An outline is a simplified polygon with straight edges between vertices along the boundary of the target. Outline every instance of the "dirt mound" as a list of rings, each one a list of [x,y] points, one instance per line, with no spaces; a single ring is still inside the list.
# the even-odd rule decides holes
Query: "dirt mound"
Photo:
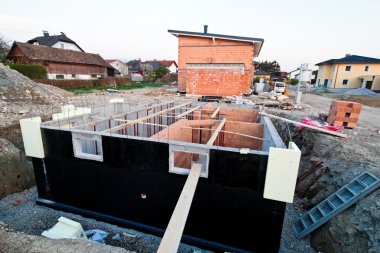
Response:
[[[163,76],[163,77],[156,80],[155,83],[165,84],[176,85],[178,82],[178,75],[176,74],[171,73],[167,73],[167,74]]]
[[[299,175],[316,165],[315,161],[323,162],[322,167],[297,183],[296,193],[298,201],[302,201],[303,207],[307,210],[319,203],[324,199],[335,192],[362,172],[367,171],[379,177],[379,169],[380,159],[378,155],[380,150],[380,138],[374,114],[378,109],[364,107],[361,113],[359,127],[353,130],[345,129],[344,131],[349,137],[345,139],[330,136],[306,129],[302,131],[295,127],[274,121],[279,132],[285,142],[291,140],[296,142],[302,153]],[[380,228],[380,188],[356,203],[313,232],[311,234],[311,244],[316,250],[326,252],[380,252],[380,237],[378,232]],[[281,116],[299,121],[305,112],[282,112]]]
[[[8,141],[0,138],[0,199],[9,194],[21,191],[34,185],[35,183],[33,170],[31,162],[27,160],[25,154]]]
[[[70,93],[55,87],[37,83],[16,71],[0,63],[0,127],[7,126],[17,123],[20,118],[42,115],[41,116],[49,115],[56,111],[63,104],[67,101],[67,97]]]

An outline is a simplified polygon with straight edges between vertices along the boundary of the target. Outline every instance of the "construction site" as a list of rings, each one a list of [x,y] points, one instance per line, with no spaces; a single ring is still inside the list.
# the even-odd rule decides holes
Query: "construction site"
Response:
[[[278,80],[282,73],[279,67],[275,77],[254,70],[267,62],[256,62],[264,43],[262,38],[210,33],[206,24],[201,32],[168,29],[167,35],[178,44],[178,65],[174,60],[131,61],[141,66],[134,68],[116,59],[104,60],[99,54],[87,53],[64,33],[54,36],[43,30],[43,36],[23,42],[14,41],[4,59],[17,63],[0,64],[0,253],[25,253],[78,252],[141,253],[260,252],[264,253],[333,252],[380,252],[380,104],[378,75],[366,73],[355,76],[354,67],[365,73],[380,66],[380,59],[351,55],[318,63],[320,73],[311,81],[314,70],[305,62],[298,69],[298,79]],[[45,78],[28,78],[16,65],[44,70]],[[343,62],[344,71],[338,75],[339,65]],[[119,63],[124,74],[115,68]]]

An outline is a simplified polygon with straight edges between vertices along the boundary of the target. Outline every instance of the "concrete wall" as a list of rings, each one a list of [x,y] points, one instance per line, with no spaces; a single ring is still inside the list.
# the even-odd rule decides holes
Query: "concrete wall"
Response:
[[[347,63],[343,64],[324,64],[319,67],[317,79],[317,85],[319,79],[319,85],[322,86],[325,79],[329,79],[328,87],[333,88],[355,88],[366,87],[366,81],[373,81],[373,76],[376,76],[372,85],[372,90],[380,90],[380,63],[355,63],[353,64]],[[344,78],[348,80],[348,84],[344,86],[343,82]],[[351,71],[345,71],[346,66],[351,66]],[[364,71],[366,66],[370,66],[369,67],[368,71]]]
[[[240,95],[240,93],[248,93],[253,74],[254,67],[253,66],[254,45],[249,42],[235,41],[220,39],[205,38],[185,36],[179,36],[178,62],[179,88],[180,91],[185,91],[190,94],[203,95],[213,89],[219,89],[219,93],[225,95]],[[201,78],[206,81],[214,76],[212,83],[202,82],[200,88],[194,90],[194,85],[197,85],[197,78],[199,78],[199,71],[188,71],[187,66],[190,62],[197,64],[201,63],[208,64],[223,63],[228,64],[235,63],[244,64],[244,72],[243,77],[237,77],[224,69],[218,70],[208,70],[209,73],[202,73]],[[239,86],[231,88],[228,92],[223,90],[228,84],[231,86]],[[192,82],[191,87],[187,86],[187,81]],[[210,86],[207,90],[203,87],[208,85]]]

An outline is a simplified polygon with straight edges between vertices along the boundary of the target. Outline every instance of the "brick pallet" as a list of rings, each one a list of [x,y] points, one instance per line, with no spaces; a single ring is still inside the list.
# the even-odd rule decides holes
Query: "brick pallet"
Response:
[[[327,120],[328,123],[335,126],[343,126],[347,128],[356,128],[362,106],[362,104],[358,103],[342,101],[337,101],[333,100],[331,104],[329,114]]]

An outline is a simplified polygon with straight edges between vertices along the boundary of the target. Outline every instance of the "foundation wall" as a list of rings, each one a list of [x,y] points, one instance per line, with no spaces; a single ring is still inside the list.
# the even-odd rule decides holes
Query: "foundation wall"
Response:
[[[39,198],[38,203],[88,216],[159,235],[162,235],[169,221],[187,177],[183,175],[169,173],[169,143],[125,138],[114,136],[102,136],[103,162],[73,157],[72,132],[52,129],[41,128],[43,143],[46,155],[44,159],[33,158],[34,167]],[[216,147],[210,149],[209,158],[208,178],[200,178],[184,232],[183,241],[192,244],[215,251],[248,252],[278,252],[286,203],[264,199],[263,194],[268,156],[264,154],[241,154]],[[141,198],[142,193],[147,198]]]

